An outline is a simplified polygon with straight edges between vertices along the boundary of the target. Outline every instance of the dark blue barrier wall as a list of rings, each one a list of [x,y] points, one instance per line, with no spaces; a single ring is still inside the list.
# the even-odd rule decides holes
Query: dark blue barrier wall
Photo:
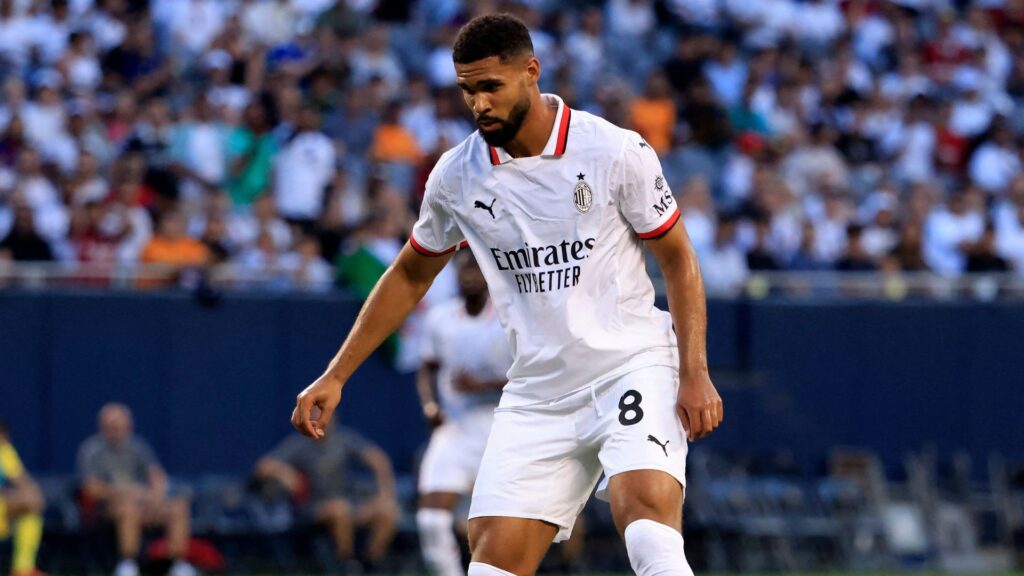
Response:
[[[31,468],[48,471],[72,471],[79,441],[94,431],[96,411],[107,400],[124,401],[135,410],[138,432],[152,442],[171,473],[242,472],[289,430],[288,420],[295,394],[321,371],[354,320],[359,303],[339,297],[296,297],[231,295],[214,307],[203,306],[187,294],[39,293],[0,292],[0,416],[12,424],[16,443]],[[1024,457],[1024,378],[1020,367],[1024,352],[1024,307],[1013,305],[747,302],[710,302],[709,354],[715,377],[726,403],[726,425],[705,443],[716,448],[741,451],[790,450],[803,463],[813,462],[836,444],[871,447],[894,463],[906,452],[931,444],[946,452],[965,448],[981,459],[995,448],[1013,457]],[[427,433],[420,419],[411,376],[395,374],[385,358],[376,355],[356,375],[345,391],[341,419],[383,445],[395,458],[397,468],[408,470]]]

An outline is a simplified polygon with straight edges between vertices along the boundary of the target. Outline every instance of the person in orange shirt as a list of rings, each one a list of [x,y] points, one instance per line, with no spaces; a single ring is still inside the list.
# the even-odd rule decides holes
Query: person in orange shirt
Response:
[[[655,72],[649,76],[643,97],[636,99],[632,104],[630,112],[632,126],[659,155],[667,153],[672,145],[672,139],[677,117],[677,109],[671,93],[671,88],[665,76],[660,72]]]
[[[158,231],[142,252],[141,261],[148,264],[161,264],[167,266],[167,275],[162,280],[142,279],[138,282],[140,287],[152,287],[170,284],[175,281],[183,270],[201,267],[210,261],[210,252],[206,245],[186,234],[186,223],[183,215],[175,210],[163,215],[160,221]]]
[[[371,158],[377,162],[396,162],[417,165],[423,156],[418,144],[414,135],[400,124],[399,119],[401,104],[394,102],[388,105],[381,123],[376,130],[370,152]]]

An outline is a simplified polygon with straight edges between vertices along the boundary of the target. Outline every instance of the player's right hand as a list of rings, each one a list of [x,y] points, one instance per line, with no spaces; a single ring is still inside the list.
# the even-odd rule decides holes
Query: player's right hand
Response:
[[[343,383],[328,374],[324,374],[311,384],[297,396],[296,405],[291,418],[292,425],[301,433],[313,439],[319,439],[325,437],[335,410],[341,399]]]

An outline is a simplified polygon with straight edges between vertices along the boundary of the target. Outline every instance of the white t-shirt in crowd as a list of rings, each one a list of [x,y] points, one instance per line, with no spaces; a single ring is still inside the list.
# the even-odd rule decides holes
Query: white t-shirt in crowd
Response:
[[[303,219],[316,219],[323,210],[325,189],[333,180],[335,172],[335,151],[332,142],[326,135],[316,131],[300,133],[281,150],[275,161],[275,196],[279,212],[283,217]]]
[[[548,400],[645,366],[678,366],[678,354],[670,315],[654,306],[654,290],[645,268],[641,239],[659,237],[681,218],[656,154],[637,133],[625,130],[589,113],[568,109],[556,95],[543,96],[549,105],[558,107],[553,130],[541,156],[513,158],[502,150],[487,145],[478,131],[441,157],[428,179],[420,216],[409,243],[424,255],[446,254],[468,243],[487,280],[493,302],[505,331],[515,360],[509,372],[502,404],[519,405]]]

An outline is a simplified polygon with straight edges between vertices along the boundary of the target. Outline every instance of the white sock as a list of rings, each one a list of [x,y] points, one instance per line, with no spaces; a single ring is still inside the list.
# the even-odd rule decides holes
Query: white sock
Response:
[[[515,576],[514,574],[491,565],[479,562],[470,562],[468,572],[468,576]]]
[[[135,561],[131,559],[122,559],[117,566],[115,572],[115,576],[139,576],[139,570]]]
[[[684,541],[681,534],[669,526],[647,519],[633,521],[625,528],[624,536],[630,563],[637,576],[694,576],[686,560],[684,552]]]
[[[454,521],[452,512],[446,510],[429,508],[418,510],[416,517],[422,553],[429,571],[436,576],[465,576],[466,573],[461,563],[461,554],[453,530]]]

